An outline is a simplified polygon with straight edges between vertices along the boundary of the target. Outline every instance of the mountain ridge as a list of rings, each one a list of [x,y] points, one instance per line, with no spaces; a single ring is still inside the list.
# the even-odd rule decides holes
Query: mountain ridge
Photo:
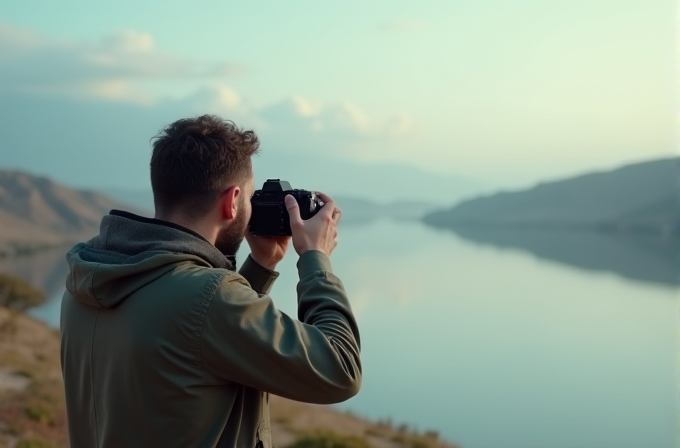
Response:
[[[522,228],[595,230],[625,232],[662,233],[680,233],[680,197],[678,193],[678,181],[680,177],[679,158],[674,157],[627,165],[614,170],[581,175],[558,181],[544,182],[526,190],[498,193],[466,200],[451,208],[430,213],[423,218],[424,222],[435,227]]]
[[[144,216],[153,216],[153,196],[150,190],[121,190],[111,189],[105,192],[70,188],[44,176],[36,175],[17,170],[0,170],[0,257],[58,246],[71,244],[91,238],[98,233],[101,219],[113,209],[122,209]],[[433,204],[410,201],[403,201],[386,204],[375,203],[370,200],[349,197],[338,200],[343,212],[343,223],[363,223],[382,217],[392,219],[419,219],[427,212],[435,208]]]
[[[102,194],[89,190],[77,190],[66,187],[43,176],[37,176],[17,170],[0,170],[0,253],[7,254],[40,248],[68,244],[88,238],[97,234],[102,216],[114,208],[129,207]]]

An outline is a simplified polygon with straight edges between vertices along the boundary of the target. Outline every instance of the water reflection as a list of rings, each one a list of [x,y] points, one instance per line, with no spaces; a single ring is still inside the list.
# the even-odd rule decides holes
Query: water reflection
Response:
[[[431,428],[467,448],[647,447],[670,448],[677,447],[677,288],[666,282],[648,281],[648,274],[613,275],[610,265],[545,262],[525,250],[508,250],[492,244],[482,245],[450,232],[445,232],[415,223],[379,220],[364,226],[348,226],[341,230],[340,243],[332,258],[333,267],[344,283],[362,329],[364,384],[361,394],[340,406],[373,418],[386,418],[417,425],[421,430]],[[295,315],[295,259],[291,256],[280,265],[281,276],[271,293],[280,309]],[[617,243],[599,247],[602,251],[612,250],[603,260],[623,256]]]
[[[417,225],[382,222],[346,234],[333,265],[345,283],[363,331],[365,379],[364,391],[344,406],[377,418],[389,416],[418,424],[421,429],[432,427],[468,448],[637,447],[677,447],[677,288],[665,284],[628,280],[598,269],[574,269],[555,263],[546,263],[529,254],[490,245],[480,246],[454,234]]]
[[[678,238],[656,236],[591,232],[503,229],[478,229],[466,227],[460,227],[449,230],[467,240],[484,245],[523,250],[543,259],[555,261],[588,270],[613,272],[624,277],[640,281],[664,284],[674,286],[678,284],[679,261],[678,252],[680,245]]]

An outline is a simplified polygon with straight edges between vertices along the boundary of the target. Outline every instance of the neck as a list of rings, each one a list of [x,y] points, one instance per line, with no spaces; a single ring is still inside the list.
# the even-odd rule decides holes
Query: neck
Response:
[[[206,220],[196,221],[178,213],[160,213],[156,211],[154,218],[157,219],[169,222],[182,226],[195,232],[214,245],[216,240],[219,229]]]

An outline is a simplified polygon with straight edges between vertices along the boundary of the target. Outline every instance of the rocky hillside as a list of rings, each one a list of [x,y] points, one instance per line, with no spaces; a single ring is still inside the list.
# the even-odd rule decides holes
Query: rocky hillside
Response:
[[[128,208],[105,196],[95,192],[72,189],[56,183],[47,178],[35,176],[22,172],[0,170],[0,253],[64,244],[90,237],[97,233],[101,217],[114,208]]]
[[[613,171],[588,174],[560,181],[543,183],[524,191],[499,193],[494,195],[472,199],[461,203],[453,208],[428,214],[424,219],[426,223],[437,227],[460,228],[522,228],[598,230],[620,232],[671,234],[680,232],[680,196],[678,190],[680,179],[679,158],[670,158],[625,166]]]

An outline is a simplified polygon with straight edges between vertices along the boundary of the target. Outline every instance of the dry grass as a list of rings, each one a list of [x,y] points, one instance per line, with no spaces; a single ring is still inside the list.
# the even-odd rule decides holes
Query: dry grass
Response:
[[[22,315],[13,318],[6,309],[0,308],[0,366],[3,370],[3,378],[10,381],[0,382],[0,447],[51,447],[55,448],[68,447],[63,387],[59,364],[59,342],[58,333],[42,324]],[[5,387],[22,383],[24,387]],[[11,318],[13,324],[7,325]]]
[[[298,438],[315,431],[322,430],[328,430],[342,435],[359,437],[368,441],[373,448],[456,448],[456,445],[441,440],[436,432],[430,431],[421,434],[411,430],[405,425],[395,426],[389,421],[374,422],[345,412],[341,412],[329,406],[307,404],[289,400],[276,396],[272,396],[270,401],[271,405],[271,415],[272,437],[275,445],[283,447],[293,444]]]

